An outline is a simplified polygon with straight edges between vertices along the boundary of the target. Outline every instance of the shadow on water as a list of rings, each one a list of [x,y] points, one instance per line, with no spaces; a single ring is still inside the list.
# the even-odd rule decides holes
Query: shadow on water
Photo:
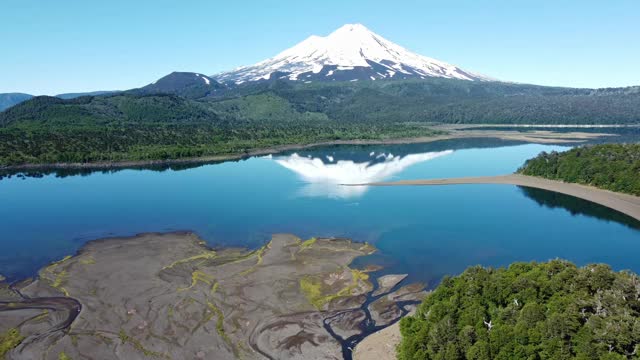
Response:
[[[386,158],[372,156],[371,154],[387,153],[402,157],[411,154],[429,152],[475,148],[489,148],[525,144],[521,141],[503,140],[495,138],[466,138],[458,139],[442,140],[424,143],[377,145],[335,145],[321,146],[304,149],[282,151],[272,154],[279,156],[287,156],[295,153],[303,157],[311,156],[320,158],[323,162],[328,163],[344,160],[359,162],[368,162],[372,165],[383,162]],[[0,180],[7,178],[40,178],[51,175],[60,178],[75,176],[87,176],[98,173],[107,174],[116,173],[125,170],[147,170],[159,172],[188,170],[206,165],[218,164],[228,162],[241,162],[252,158],[252,156],[245,156],[237,159],[209,161],[190,161],[182,163],[163,163],[143,165],[135,165],[120,167],[75,167],[65,168],[45,166],[27,169],[0,169]],[[326,154],[330,154],[333,161],[328,161]]]
[[[334,161],[349,160],[357,162],[370,161],[372,165],[382,160],[378,158],[371,158],[370,153],[392,153],[396,156],[405,156],[409,154],[439,151],[478,148],[487,148],[520,145],[528,142],[523,141],[478,137],[441,140],[423,143],[395,144],[367,145],[329,145],[275,152],[273,155],[287,156],[295,153],[301,156],[318,156],[318,154],[331,154]],[[0,180],[13,177],[24,178],[30,177],[39,178],[49,175],[53,175],[60,178],[72,176],[86,176],[96,173],[114,173],[124,170],[148,170],[161,172],[169,170],[178,171],[201,167],[201,166],[226,162],[237,162],[246,160],[252,157],[248,155],[237,159],[209,161],[201,161],[195,160],[182,163],[160,163],[148,165],[136,165],[121,167],[110,167],[64,168],[43,166],[29,169],[22,169],[0,170]],[[640,127],[610,128],[556,128],[532,127],[524,128],[518,127],[498,126],[496,127],[483,127],[482,130],[493,131],[516,131],[526,133],[540,130],[545,131],[551,131],[561,134],[567,132],[605,133],[615,135],[591,139],[581,144],[637,142],[640,135]],[[459,131],[479,130],[478,128],[459,129]],[[567,145],[563,142],[550,144],[561,145]],[[322,161],[327,162],[323,156]]]
[[[333,145],[319,146],[306,149],[280,151],[273,154],[279,156],[288,156],[294,154],[298,154],[303,157],[311,156],[320,158],[323,162],[328,163],[341,160],[349,160],[357,162],[368,162],[372,165],[383,161],[387,158],[373,157],[369,154],[391,154],[402,157],[410,154],[448,150],[452,150],[476,148],[480,149],[525,144],[521,141],[505,140],[494,138],[468,138],[462,139],[441,140],[424,143],[377,145]],[[188,161],[181,163],[163,163],[117,167],[100,165],[81,167],[71,167],[65,168],[44,166],[27,169],[0,169],[0,180],[14,177],[23,179],[28,178],[40,178],[50,175],[60,178],[64,178],[72,176],[87,176],[98,173],[111,174],[126,170],[175,171],[194,169],[206,165],[210,165],[228,162],[242,162],[255,156],[245,156],[237,159],[206,161]],[[328,161],[325,154],[330,154],[333,161]]]
[[[637,220],[627,215],[611,209],[605,206],[582,199],[568,195],[540,189],[521,186],[518,187],[524,195],[537,203],[541,206],[547,207],[553,209],[558,208],[562,208],[568,211],[573,215],[583,215],[596,218],[603,220],[616,222],[627,226],[636,230],[640,230],[640,221]]]
[[[40,168],[26,169],[22,169],[0,170],[0,179],[16,177],[17,178],[41,178],[49,175],[53,175],[58,178],[63,178],[75,176],[88,176],[99,173],[104,174],[110,174],[119,172],[125,170],[146,170],[158,172],[171,171],[178,171],[196,168],[206,165],[218,164],[225,162],[239,162],[248,159],[248,158],[233,159],[222,161],[212,161],[177,163],[172,163],[145,165],[135,165],[123,167],[90,167],[84,168],[80,167],[60,168],[44,166]]]
[[[293,154],[297,154],[302,157],[317,157],[325,163],[333,163],[343,160],[352,161],[358,163],[367,162],[371,166],[386,160],[379,155],[384,154],[391,154],[397,157],[404,157],[408,155],[433,152],[437,152],[449,150],[496,148],[497,147],[512,146],[525,144],[525,142],[512,140],[504,140],[496,138],[461,138],[435,141],[423,143],[395,144],[365,145],[333,145],[306,149],[285,151],[275,155],[286,157]],[[331,159],[327,159],[324,155],[331,155]]]

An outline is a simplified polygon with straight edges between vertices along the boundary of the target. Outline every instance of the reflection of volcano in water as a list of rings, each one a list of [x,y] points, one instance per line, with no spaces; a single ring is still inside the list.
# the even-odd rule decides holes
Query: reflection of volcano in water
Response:
[[[394,175],[415,164],[453,153],[452,149],[446,151],[412,154],[401,157],[388,153],[369,153],[369,161],[356,163],[352,160],[341,160],[335,161],[332,156],[316,157],[303,157],[295,153],[288,156],[275,158],[276,162],[286,168],[298,174],[307,184],[302,190],[302,194],[306,196],[325,196],[337,198],[347,198],[360,196],[367,190],[366,186],[342,186],[338,184],[358,184],[382,181]]]

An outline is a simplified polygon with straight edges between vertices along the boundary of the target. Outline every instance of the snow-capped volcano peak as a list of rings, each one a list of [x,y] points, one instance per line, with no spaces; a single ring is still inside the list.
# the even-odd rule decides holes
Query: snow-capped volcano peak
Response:
[[[492,80],[487,77],[467,71],[441,61],[416,54],[387,40],[371,31],[361,24],[346,24],[325,37],[313,35],[305,40],[273,57],[253,65],[240,68],[213,76],[218,80],[238,83],[268,79],[275,73],[277,77],[293,80],[311,81],[377,79],[386,78],[439,77],[469,80]]]

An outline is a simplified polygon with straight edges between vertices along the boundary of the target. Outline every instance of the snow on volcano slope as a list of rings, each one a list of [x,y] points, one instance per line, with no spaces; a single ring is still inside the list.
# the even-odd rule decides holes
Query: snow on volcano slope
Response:
[[[431,58],[416,54],[374,33],[361,24],[347,24],[325,37],[313,36],[271,58],[250,66],[242,67],[213,76],[217,81],[239,83],[269,79],[274,76],[291,80],[312,81],[349,80],[373,80],[387,78],[414,78],[437,77],[477,81],[488,81],[493,79],[461,69],[456,66]]]

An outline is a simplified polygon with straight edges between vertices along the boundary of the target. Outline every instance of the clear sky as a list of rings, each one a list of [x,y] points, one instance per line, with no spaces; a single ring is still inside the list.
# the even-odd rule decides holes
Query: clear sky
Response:
[[[640,0],[482,0],[430,0],[412,1],[342,0],[305,1],[301,0],[260,1],[226,0],[110,0],[100,1],[78,0],[1,0],[0,12],[0,92],[22,92],[37,94],[123,89],[142,86],[173,71],[193,71],[210,75],[242,65],[251,64],[272,56],[313,34],[325,35],[346,23],[361,23],[382,36],[415,52],[454,64],[466,69],[508,81],[577,87],[607,87],[640,85]]]

